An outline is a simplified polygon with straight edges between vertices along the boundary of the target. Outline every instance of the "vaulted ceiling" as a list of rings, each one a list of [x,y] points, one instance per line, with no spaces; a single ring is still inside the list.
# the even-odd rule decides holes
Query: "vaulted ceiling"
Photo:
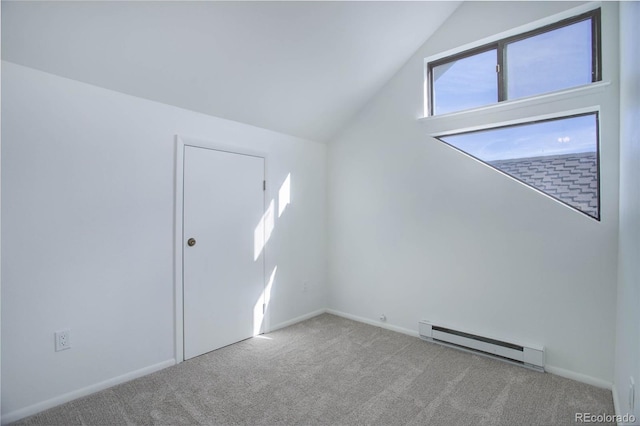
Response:
[[[12,2],[2,1],[2,59],[128,94],[317,141],[327,141],[346,124],[446,19],[460,2],[153,2],[148,1],[92,2]]]

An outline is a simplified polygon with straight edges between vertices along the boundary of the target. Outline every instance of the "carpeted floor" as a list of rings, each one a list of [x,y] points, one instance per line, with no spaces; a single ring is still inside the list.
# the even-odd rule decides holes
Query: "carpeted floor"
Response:
[[[549,374],[541,373],[423,341],[419,339],[325,314],[287,328],[226,347],[153,374],[59,406],[16,423],[23,425],[236,425],[299,425],[320,424],[343,425],[549,425],[573,424],[577,412],[614,414],[611,392]]]

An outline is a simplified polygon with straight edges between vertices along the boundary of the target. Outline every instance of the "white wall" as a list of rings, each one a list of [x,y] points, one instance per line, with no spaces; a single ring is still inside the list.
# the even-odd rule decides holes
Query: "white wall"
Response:
[[[619,414],[633,413],[640,425],[640,260],[640,151],[640,53],[638,49],[640,13],[640,2],[620,2],[620,9],[620,222],[617,330],[615,365],[615,385]],[[629,393],[630,376],[635,378],[635,410],[629,410]]]
[[[278,266],[269,309],[273,326],[326,307],[326,146],[277,133],[125,95],[9,63],[2,62],[2,364],[2,421],[12,420],[62,401],[122,375],[141,373],[170,364],[174,358],[174,311],[173,246],[175,134],[267,152],[268,200],[276,196],[282,182],[291,174],[291,203],[280,218],[276,216],[273,234],[266,251],[267,272]],[[53,332],[64,327],[72,329],[72,349],[54,353]],[[309,280],[309,291],[303,292],[302,282]]]
[[[598,222],[559,203],[426,136],[430,126],[417,120],[423,113],[423,59],[575,7],[577,3],[551,2],[466,2],[448,19],[329,147],[329,308],[371,321],[386,313],[388,325],[416,332],[418,320],[426,319],[509,340],[546,346],[548,370],[605,387],[612,383],[616,294],[618,200],[617,4],[603,3],[604,79],[612,82],[604,89],[601,119],[601,146],[602,222]]]

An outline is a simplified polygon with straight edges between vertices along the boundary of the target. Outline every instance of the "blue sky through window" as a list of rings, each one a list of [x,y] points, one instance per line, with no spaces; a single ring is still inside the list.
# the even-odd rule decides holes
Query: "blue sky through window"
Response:
[[[430,66],[431,78],[431,116],[470,109],[506,101],[558,91],[588,84],[600,78],[594,56],[600,46],[594,46],[593,27],[599,25],[597,12],[578,18],[569,24],[561,22],[545,32],[534,32],[501,40],[476,50],[464,52],[457,56],[445,58]],[[599,198],[598,112],[536,121],[533,117],[525,123],[437,137],[442,141],[486,163],[492,167],[598,220],[600,215]]]
[[[504,100],[516,99],[555,91],[588,84],[593,82],[592,19],[587,19],[566,26],[518,40],[508,42],[495,48],[441,64],[432,68],[432,88],[433,102],[431,114],[437,115],[498,103],[498,86],[502,83]],[[498,59],[499,54],[504,54],[503,82],[499,82],[499,75],[497,71]]]
[[[443,141],[481,160],[486,161],[559,155],[597,151],[597,132],[596,113],[592,114],[508,127],[485,130],[455,135],[438,137]]]
[[[592,82],[592,48],[591,20],[586,20],[564,27],[506,45],[506,59],[507,99],[514,99],[554,91],[586,84]]]
[[[434,104],[435,114],[442,114],[481,106],[498,102],[497,75],[496,76],[497,50],[492,50],[447,63],[433,68]]]

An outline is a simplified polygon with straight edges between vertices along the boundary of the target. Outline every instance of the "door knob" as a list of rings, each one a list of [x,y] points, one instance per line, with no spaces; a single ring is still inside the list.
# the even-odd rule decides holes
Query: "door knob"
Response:
[[[187,242],[188,246],[192,247],[193,246],[196,244],[196,240],[193,238],[189,238]]]

